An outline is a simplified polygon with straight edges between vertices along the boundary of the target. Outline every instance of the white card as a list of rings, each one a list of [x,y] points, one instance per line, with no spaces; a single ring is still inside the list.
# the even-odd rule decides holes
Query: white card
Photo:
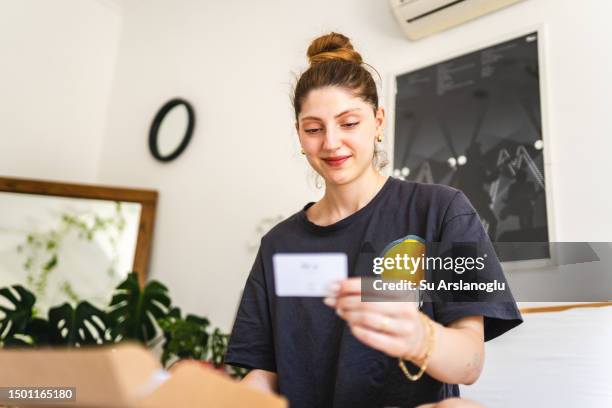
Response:
[[[343,253],[278,253],[273,255],[273,264],[275,283],[275,291],[277,296],[316,297],[328,296],[332,284],[347,278],[348,274],[347,256]]]

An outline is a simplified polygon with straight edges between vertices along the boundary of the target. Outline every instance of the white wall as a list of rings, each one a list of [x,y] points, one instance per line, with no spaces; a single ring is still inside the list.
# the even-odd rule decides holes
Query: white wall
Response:
[[[56,0],[52,1],[30,0],[3,0],[0,4],[0,175],[8,176],[66,181],[92,182],[96,181],[102,139],[106,134],[106,118],[120,28],[120,10],[117,3],[107,0]]]
[[[609,369],[612,358],[612,351],[609,346],[612,341],[612,307],[594,307],[590,308],[579,308],[558,312],[524,314],[525,322],[512,331],[510,335],[505,335],[485,345],[486,357],[482,374],[476,383],[468,387],[461,386],[461,394],[465,398],[477,401],[485,407],[504,408],[527,407],[612,407],[612,375]]]
[[[612,62],[608,39],[612,34],[608,19],[612,5],[598,0],[583,1],[578,8],[573,0],[531,0],[413,44],[403,37],[384,1],[354,0],[270,1],[211,1],[185,0],[180,2],[156,1],[126,1],[106,135],[99,166],[98,182],[155,188],[161,192],[155,235],[151,276],[168,284],[176,301],[188,311],[209,316],[214,324],[230,329],[239,295],[255,254],[246,250],[259,218],[292,213],[319,194],[307,180],[308,171],[299,155],[289,100],[293,73],[306,68],[305,51],[311,38],[334,29],[347,34],[367,61],[378,69],[386,82],[391,73],[444,57],[543,23],[545,27],[547,91],[551,154],[550,185],[554,198],[557,241],[612,241],[611,192],[606,187],[611,167],[608,156],[612,148],[612,125],[608,117]],[[146,138],[151,119],[163,102],[176,95],[189,99],[196,109],[197,123],[192,143],[184,155],[168,165],[155,162],[148,153]]]

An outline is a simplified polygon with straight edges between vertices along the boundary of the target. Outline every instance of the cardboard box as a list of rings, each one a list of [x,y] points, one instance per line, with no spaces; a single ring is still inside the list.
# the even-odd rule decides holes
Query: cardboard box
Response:
[[[211,370],[193,365],[185,365],[177,368],[172,374],[171,378],[162,384],[148,397],[139,402],[138,407],[143,408],[180,407],[204,407],[227,408],[245,407],[254,408],[284,408],[288,406],[286,399],[274,394],[264,393],[231,380]]]
[[[233,407],[246,406],[258,408],[287,408],[287,401],[279,396],[260,392],[198,365],[179,366],[171,375],[164,371],[155,357],[142,346],[133,344],[123,344],[110,347],[46,349],[0,349],[0,387],[74,387],[76,394],[75,401],[58,403],[44,402],[45,407],[115,407],[138,408],[169,407]],[[40,402],[9,404],[18,407],[41,406]]]

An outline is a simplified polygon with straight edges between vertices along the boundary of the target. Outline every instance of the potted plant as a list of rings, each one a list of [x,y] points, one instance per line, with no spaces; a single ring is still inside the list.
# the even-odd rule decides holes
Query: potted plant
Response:
[[[35,308],[36,296],[21,285],[0,288],[0,297],[9,303],[9,307],[0,305],[0,347],[66,346],[71,347],[98,345],[121,342],[126,340],[137,341],[150,348],[163,341],[161,360],[162,366],[167,367],[181,359],[195,360],[220,372],[228,373],[234,377],[243,377],[247,370],[231,367],[226,369],[223,360],[227,347],[229,335],[223,333],[217,328],[209,332],[210,321],[206,318],[190,314],[182,318],[180,308],[173,307],[167,288],[158,281],[151,281],[143,289],[139,286],[136,274],[132,273],[118,285],[107,308],[102,310],[85,301],[80,302],[74,306],[68,303],[49,309],[47,318],[38,316]]]

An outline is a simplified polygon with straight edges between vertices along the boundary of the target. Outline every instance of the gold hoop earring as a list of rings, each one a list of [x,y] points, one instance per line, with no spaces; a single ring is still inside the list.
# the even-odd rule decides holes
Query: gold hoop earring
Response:
[[[301,154],[304,155],[305,155],[305,150],[304,152],[303,148],[301,148]]]
[[[378,134],[376,138],[379,143],[381,143],[383,141],[383,137],[382,134]]]

